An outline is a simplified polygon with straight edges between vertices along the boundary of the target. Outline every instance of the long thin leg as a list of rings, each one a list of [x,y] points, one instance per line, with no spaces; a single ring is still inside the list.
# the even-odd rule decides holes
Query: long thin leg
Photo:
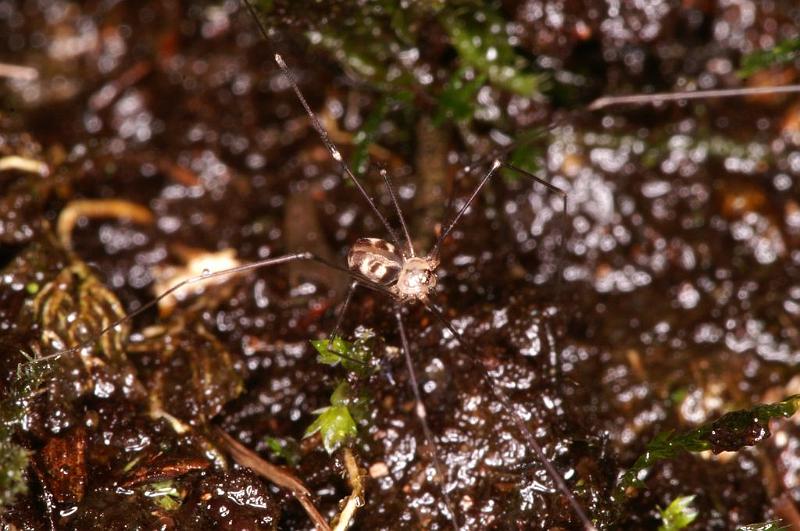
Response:
[[[561,221],[559,244],[559,254],[556,267],[556,303],[558,302],[561,292],[561,284],[563,275],[562,270],[565,257],[568,222],[567,206],[568,195],[563,189],[549,182],[544,180],[525,170],[509,163],[503,162],[502,166],[529,178],[533,180],[537,183],[545,187],[552,192],[557,194],[562,198]]]
[[[402,228],[408,247],[411,258],[415,256],[414,248],[404,216],[399,204],[387,171],[383,168],[380,168],[380,173],[384,180],[386,187],[388,190],[401,224]]]
[[[358,360],[338,351],[332,350],[334,339],[338,336],[345,315],[351,301],[356,288],[360,285],[360,281],[353,281],[350,285],[341,308],[338,312],[336,322],[333,330],[328,337],[327,346],[327,350],[342,359],[355,363],[364,367],[370,366],[362,360]]]
[[[546,470],[558,488],[566,498],[587,531],[597,530],[586,514],[583,508],[567,485],[562,476],[546,456],[541,446],[523,420],[515,411],[511,401],[488,371],[489,367],[484,364],[484,372],[482,372],[494,394],[511,418]],[[424,307],[451,332],[462,347],[466,348],[471,351],[471,356],[463,357],[474,363],[478,363],[479,357],[476,349],[466,337],[457,331],[437,308],[425,302]]]
[[[563,268],[566,255],[566,245],[568,233],[567,194],[564,190],[551,183],[543,180],[527,171],[509,163],[502,163],[504,167],[521,174],[544,186],[549,190],[561,196],[562,202],[558,256],[556,266],[556,272],[555,295],[553,303],[557,308],[559,306],[562,290],[563,274]],[[545,321],[545,329],[548,340],[548,346],[550,353],[550,368],[549,372],[552,380],[555,380],[560,369],[558,354],[555,344],[555,340],[548,321]]]
[[[293,75],[280,55],[275,53],[275,60],[281,70],[290,83],[292,88],[305,110],[314,128],[333,159],[341,165],[342,169],[355,185],[387,230],[396,246],[401,249],[399,238],[394,230],[380,211],[371,197],[351,170],[338,149],[330,138],[327,132],[316,115],[311,108],[299,87]],[[270,42],[267,30],[250,0],[242,0],[247,9],[256,23],[260,33],[265,42]]]
[[[447,476],[439,458],[436,443],[426,417],[426,412],[419,389],[418,383],[410,354],[410,350],[408,341],[404,326],[400,307],[397,307],[395,313],[401,340],[403,350],[409,374],[409,378],[416,404],[415,410],[420,420],[427,443],[431,446],[434,465],[438,475],[441,479],[442,483],[442,492],[446,506],[451,516],[451,520],[455,531],[459,530],[458,518],[450,499],[447,489]]]
[[[343,321],[344,316],[349,305],[351,301],[356,288],[358,287],[359,283],[358,281],[353,281],[350,285],[342,306],[338,313],[336,322],[333,330],[329,337],[331,340],[338,335],[340,329]]]
[[[440,247],[444,240],[460,220],[466,211],[473,202],[484,186],[501,165],[500,160],[495,160],[490,169],[481,180],[467,201],[440,235],[429,254],[429,257],[438,258]]]
[[[103,335],[134,318],[155,305],[166,297],[187,285],[218,277],[234,275],[258,269],[287,263],[299,260],[307,260],[316,261],[352,277],[357,278],[355,274],[347,269],[340,267],[309,252],[300,252],[267,259],[223,270],[204,272],[203,274],[188,278],[176,284],[155,298],[146,303],[137,309],[114,321],[92,337],[74,347],[55,352],[39,358],[35,361],[58,358],[62,356],[79,352],[95,344]],[[364,281],[357,279],[367,287],[383,292],[383,288]]]
[[[597,110],[614,105],[623,104],[636,104],[653,105],[668,101],[677,101],[695,99],[730,97],[776,94],[800,92],[800,85],[782,85],[778,86],[752,87],[728,89],[700,90],[669,93],[659,93],[609,97],[602,97],[594,101],[588,106],[587,110]]]
[[[567,195],[565,191],[558,187],[536,176],[531,173],[511,164],[496,159],[493,163],[491,168],[484,176],[474,190],[467,201],[445,229],[440,235],[430,253],[430,257],[438,257],[440,247],[443,242],[460,220],[489,180],[501,166],[521,174],[548,188],[552,192],[556,193],[562,197],[563,205],[562,210],[566,220],[567,200]],[[564,243],[562,239],[562,248]]]

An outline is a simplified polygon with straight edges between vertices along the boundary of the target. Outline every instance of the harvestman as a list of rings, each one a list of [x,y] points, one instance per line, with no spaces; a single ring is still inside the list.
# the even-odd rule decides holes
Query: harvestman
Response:
[[[120,318],[80,345],[45,356],[38,360],[51,359],[82,350],[92,345],[103,335],[152,307],[165,298],[187,285],[215,278],[298,261],[314,261],[348,275],[352,280],[330,338],[336,337],[356,287],[362,286],[387,295],[395,301],[395,315],[411,386],[416,402],[416,413],[420,420],[427,442],[431,446],[434,465],[440,478],[446,478],[436,448],[434,437],[428,424],[411,356],[401,310],[403,305],[418,302],[443,324],[463,347],[476,352],[463,335],[450,324],[439,309],[430,303],[429,296],[437,284],[436,269],[440,264],[439,254],[441,245],[463,216],[492,176],[503,166],[528,177],[559,195],[563,201],[563,212],[566,213],[567,195],[563,190],[511,164],[495,160],[465,203],[438,237],[431,251],[425,257],[417,256],[403,215],[387,172],[380,171],[401,224],[404,238],[402,244],[397,234],[349,167],[310,107],[281,56],[276,54],[275,59],[301,103],[331,156],[355,185],[388,232],[393,243],[377,238],[359,238],[353,245],[347,254],[347,268],[343,268],[309,252],[300,252],[271,258],[218,271],[205,271],[200,275],[183,280],[132,312]],[[537,456],[558,488],[566,497],[586,529],[596,529],[560,474],[551,463],[527,426],[514,410],[511,401],[489,374],[483,372],[493,392]],[[454,528],[458,531],[458,520],[444,485],[442,491]],[[337,352],[340,357],[358,363],[364,363]],[[261,32],[266,36],[265,29],[257,18]]]
[[[391,242],[376,238],[359,238],[347,254],[347,268],[341,267],[309,252],[292,253],[218,271],[206,271],[200,275],[183,280],[132,312],[120,318],[80,345],[44,356],[37,360],[51,359],[80,351],[94,344],[100,337],[152,307],[165,298],[187,285],[215,278],[298,261],[315,261],[349,276],[352,280],[337,318],[331,339],[337,336],[355,289],[360,286],[385,294],[395,302],[395,315],[411,386],[417,404],[416,408],[427,442],[431,446],[433,463],[441,480],[446,478],[427,419],[410,353],[409,344],[402,317],[403,306],[417,301],[440,322],[465,349],[476,352],[470,342],[448,322],[443,313],[430,302],[429,296],[437,285],[436,270],[440,262],[439,252],[442,244],[498,169],[505,168],[530,178],[562,198],[562,215],[566,216],[567,196],[565,191],[512,164],[496,159],[469,197],[437,239],[431,251],[425,256],[417,256],[403,215],[387,172],[380,171],[403,230],[402,241],[348,165],[311,108],[281,56],[276,53],[275,61],[287,79],[330,155],[352,182],[388,232]],[[482,373],[499,401],[550,476],[557,488],[566,498],[586,530],[594,530],[594,526],[561,475],[552,464],[522,418],[516,413],[510,400],[488,371]],[[589,105],[587,110],[596,110],[618,104],[653,104],[661,102],[701,98],[796,92],[800,91],[800,85],[642,95],[601,98]],[[454,527],[458,531],[458,519],[444,484],[441,490]],[[261,35],[268,41],[267,31],[250,2],[242,0],[258,25]],[[358,364],[363,361],[350,359]]]

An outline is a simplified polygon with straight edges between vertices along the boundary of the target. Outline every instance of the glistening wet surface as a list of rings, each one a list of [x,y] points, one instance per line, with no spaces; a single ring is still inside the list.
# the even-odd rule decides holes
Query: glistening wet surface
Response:
[[[3,274],[0,301],[3,395],[10,396],[23,351],[45,353],[80,343],[127,310],[137,309],[197,255],[248,262],[306,249],[342,264],[349,245],[361,236],[386,237],[378,220],[323,147],[271,56],[280,51],[347,160],[357,159],[365,130],[373,137],[372,160],[389,168],[420,253],[432,244],[439,215],[462,205],[496,154],[536,161],[537,171],[569,194],[566,224],[559,197],[510,172],[491,181],[444,245],[436,303],[475,349],[465,348],[418,304],[403,313],[427,414],[446,473],[445,485],[464,529],[581,529],[576,516],[487,384],[486,365],[586,511],[601,529],[656,529],[661,509],[678,496],[695,495],[695,529],[724,529],[778,518],[796,524],[800,459],[796,423],[782,420],[741,433],[716,432],[713,449],[739,452],[692,454],[656,464],[621,501],[611,499],[618,479],[659,431],[684,431],[729,412],[799,392],[795,366],[800,356],[800,158],[797,96],[771,96],[588,111],[584,107],[599,95],[792,82],[798,74],[792,62],[741,81],[735,73],[741,55],[796,34],[800,16],[793,2],[593,2],[503,2],[483,8],[500,17],[517,53],[551,76],[551,87],[534,98],[513,93],[525,79],[489,69],[465,120],[457,111],[438,119],[435,99],[470,50],[447,43],[462,35],[458,10],[409,11],[404,46],[378,58],[401,65],[394,87],[370,77],[370,42],[386,43],[385,3],[274,4],[267,19],[272,43],[265,43],[239,3],[0,1],[0,61],[35,68],[37,79],[0,79],[0,158],[18,156],[46,163],[46,173],[19,167],[0,171]],[[301,437],[342,379],[369,400],[352,447],[367,476],[365,503],[354,516],[354,529],[447,529],[450,525],[430,449],[417,419],[390,299],[368,290],[358,291],[341,329],[371,328],[380,369],[366,379],[319,363],[309,340],[329,335],[349,279],[327,268],[293,264],[251,272],[185,297],[171,309],[149,310],[84,354],[58,360],[35,397],[24,400],[24,422],[13,426],[13,442],[31,451],[22,492],[0,517],[18,529],[312,529],[312,522],[290,494],[230,460],[211,433],[218,427],[264,458],[289,467],[312,491],[316,507],[330,521],[348,492],[340,452],[328,455],[319,439]],[[331,39],[336,25],[374,33],[363,49]],[[362,177],[383,211],[396,222],[377,170]],[[413,90],[394,91],[408,77]]]

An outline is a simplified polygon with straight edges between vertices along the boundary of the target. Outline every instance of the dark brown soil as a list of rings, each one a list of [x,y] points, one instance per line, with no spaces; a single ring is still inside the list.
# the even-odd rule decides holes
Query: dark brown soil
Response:
[[[553,58],[558,72],[583,77],[583,85],[557,89],[526,107],[508,94],[492,94],[511,134],[556,125],[529,149],[543,153],[549,178],[569,193],[568,231],[560,221],[560,200],[520,179],[494,179],[444,246],[437,303],[477,349],[463,348],[420,307],[410,306],[405,316],[427,412],[461,523],[467,529],[580,529],[578,520],[491,391],[474,357],[495,367],[492,372],[589,514],[602,529],[656,529],[658,510],[680,495],[694,495],[699,515],[691,529],[724,529],[798,514],[800,453],[795,422],[772,422],[768,432],[720,435],[724,449],[765,441],[735,453],[689,455],[650,468],[644,485],[616,504],[611,498],[618,477],[660,431],[688,429],[725,413],[799,392],[795,366],[800,362],[800,100],[786,95],[588,112],[583,108],[598,95],[674,89],[694,80],[705,86],[742,86],[734,71],[742,54],[797,31],[800,15],[794,1],[730,2],[548,2],[498,2],[526,55]],[[0,256],[4,268],[0,293],[2,391],[6,392],[25,351],[77,345],[122,313],[153,299],[156,265],[182,265],[187,249],[232,250],[242,262],[308,249],[343,264],[348,245],[362,236],[386,237],[378,220],[330,159],[271,58],[279,50],[298,77],[313,109],[343,109],[337,140],[348,157],[354,149],[347,142],[379,100],[379,90],[342,70],[333,57],[304,40],[305,23],[294,8],[266,44],[238,2],[24,2],[0,0],[0,61],[37,69],[36,81],[0,80],[0,158],[16,154],[48,163],[49,175],[0,170]],[[288,464],[270,449],[270,438],[298,442],[345,372],[319,363],[308,340],[329,334],[348,279],[333,271],[294,264],[245,274],[180,304],[169,316],[147,310],[82,361],[75,356],[55,362],[56,376],[36,398],[14,440],[31,450],[26,492],[0,516],[10,529],[311,529],[313,524],[291,495],[231,461],[209,435],[218,427],[273,463]],[[348,337],[358,325],[374,329],[383,370],[351,382],[369,397],[369,412],[352,446],[368,475],[365,504],[355,516],[355,529],[444,529],[450,526],[428,447],[415,414],[390,300],[366,290],[357,294],[343,325]],[[380,135],[378,157],[391,171],[420,248],[432,242],[431,210],[467,197],[493,153],[502,153],[492,124],[474,121],[475,146],[449,121],[420,137],[431,103],[417,94],[409,129]],[[331,519],[348,492],[340,460],[313,438],[298,447],[293,471],[313,492],[321,514]],[[149,224],[113,218],[79,218],[71,232],[71,252],[56,234],[59,215],[79,199],[113,199],[141,204],[153,214]],[[434,25],[423,61],[447,69],[453,52],[441,48]],[[771,69],[751,83],[784,84],[798,77],[796,67]],[[392,207],[374,170],[363,179],[387,214]],[[190,429],[178,434],[169,419],[151,416],[153,399]],[[171,506],[151,490],[167,481],[179,505]],[[307,5],[314,19],[350,7]],[[461,168],[477,159],[485,165],[465,175]],[[386,122],[409,124],[400,111]]]

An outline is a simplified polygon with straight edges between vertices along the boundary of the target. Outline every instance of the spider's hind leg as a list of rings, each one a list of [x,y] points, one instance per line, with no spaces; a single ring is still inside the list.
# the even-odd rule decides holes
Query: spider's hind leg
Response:
[[[585,530],[596,530],[577,498],[567,484],[564,477],[546,455],[542,446],[538,441],[524,419],[517,413],[511,400],[501,386],[490,373],[491,368],[481,357],[474,344],[461,333],[456,330],[439,309],[430,304],[424,304],[425,308],[452,334],[461,347],[469,350],[469,355],[461,357],[471,363],[478,365],[481,369],[480,373],[505,412],[510,417],[520,434],[548,474],[559,492],[566,498]]]
[[[459,530],[458,517],[450,498],[447,488],[448,475],[441,462],[436,442],[427,420],[427,414],[422,400],[416,375],[411,357],[409,344],[403,321],[401,308],[398,304],[395,311],[395,315],[402,345],[403,352],[409,376],[409,380],[415,399],[415,412],[421,423],[427,444],[432,448],[432,459],[441,483],[441,491],[455,531]]]

